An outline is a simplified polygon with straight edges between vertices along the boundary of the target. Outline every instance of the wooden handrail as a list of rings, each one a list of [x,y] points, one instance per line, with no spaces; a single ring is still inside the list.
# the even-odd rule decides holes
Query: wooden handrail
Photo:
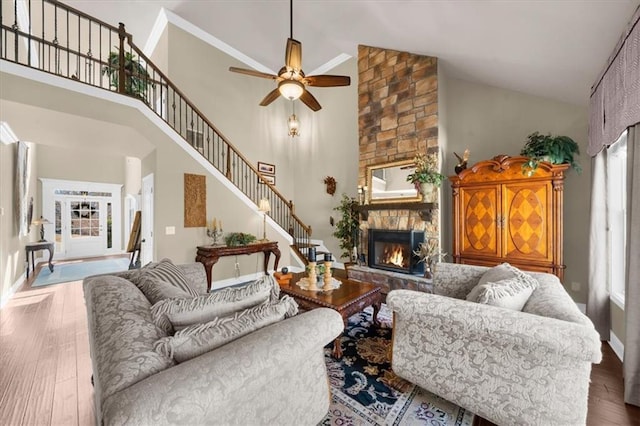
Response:
[[[151,60],[129,39],[129,43],[131,47],[145,63],[149,65],[161,78],[165,80],[165,84],[181,97],[192,110],[223,140],[231,151],[232,151],[259,176],[263,184],[267,185],[282,201],[292,209],[292,202],[289,202],[277,189],[277,188],[267,181],[253,164],[251,164],[241,152],[236,149],[216,126],[212,123],[207,118],[186,96],[177,86],[173,84],[165,74],[155,66]],[[311,228],[305,225],[301,221],[301,225],[304,225],[306,230],[310,232]],[[227,171],[230,171],[230,164],[227,162]],[[227,161],[230,162],[231,156],[227,154]],[[293,216],[299,220],[299,218],[292,212]]]

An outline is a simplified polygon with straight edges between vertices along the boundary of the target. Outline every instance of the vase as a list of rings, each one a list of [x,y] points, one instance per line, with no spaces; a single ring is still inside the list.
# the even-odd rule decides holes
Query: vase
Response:
[[[431,183],[420,183],[420,191],[422,195],[423,202],[430,203],[437,202],[438,196],[438,187]]]

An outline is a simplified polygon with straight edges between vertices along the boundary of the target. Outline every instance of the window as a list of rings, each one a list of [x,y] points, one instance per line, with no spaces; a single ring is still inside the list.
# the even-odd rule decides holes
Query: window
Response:
[[[622,308],[624,308],[625,290],[627,218],[626,212],[627,202],[627,132],[625,131],[619,139],[607,149],[607,202],[609,259],[609,278],[611,299]]]

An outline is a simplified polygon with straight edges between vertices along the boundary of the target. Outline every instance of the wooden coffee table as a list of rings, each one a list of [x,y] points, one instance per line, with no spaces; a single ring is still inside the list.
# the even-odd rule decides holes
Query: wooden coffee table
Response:
[[[376,326],[380,326],[377,317],[383,298],[381,288],[373,284],[334,277],[341,282],[341,286],[337,289],[326,292],[304,290],[295,284],[304,274],[294,274],[293,278],[289,284],[280,284],[281,292],[288,295],[296,300],[300,307],[306,310],[311,310],[316,308],[325,307],[330,308],[338,312],[342,317],[346,328],[347,322],[349,317],[363,310],[369,306],[373,306],[373,321]],[[334,342],[333,356],[336,358],[342,358],[341,339],[341,334]]]

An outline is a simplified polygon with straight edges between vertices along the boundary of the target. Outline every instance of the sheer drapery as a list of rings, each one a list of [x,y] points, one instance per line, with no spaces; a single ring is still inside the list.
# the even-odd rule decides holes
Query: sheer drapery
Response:
[[[610,314],[610,296],[608,280],[608,251],[606,192],[606,149],[603,149],[592,161],[592,180],[591,203],[589,255],[589,289],[587,305],[587,314],[594,324],[600,335],[601,340],[606,341],[610,339],[611,319]]]
[[[589,139],[588,154],[593,157],[606,146],[614,142],[624,130],[640,121],[640,6],[635,12],[627,28],[621,37],[603,71],[592,87],[590,102]]]
[[[628,176],[627,183],[627,263],[625,297],[625,344],[623,370],[625,387],[625,402],[640,406],[640,256],[640,122],[629,129],[627,144],[627,170]]]

